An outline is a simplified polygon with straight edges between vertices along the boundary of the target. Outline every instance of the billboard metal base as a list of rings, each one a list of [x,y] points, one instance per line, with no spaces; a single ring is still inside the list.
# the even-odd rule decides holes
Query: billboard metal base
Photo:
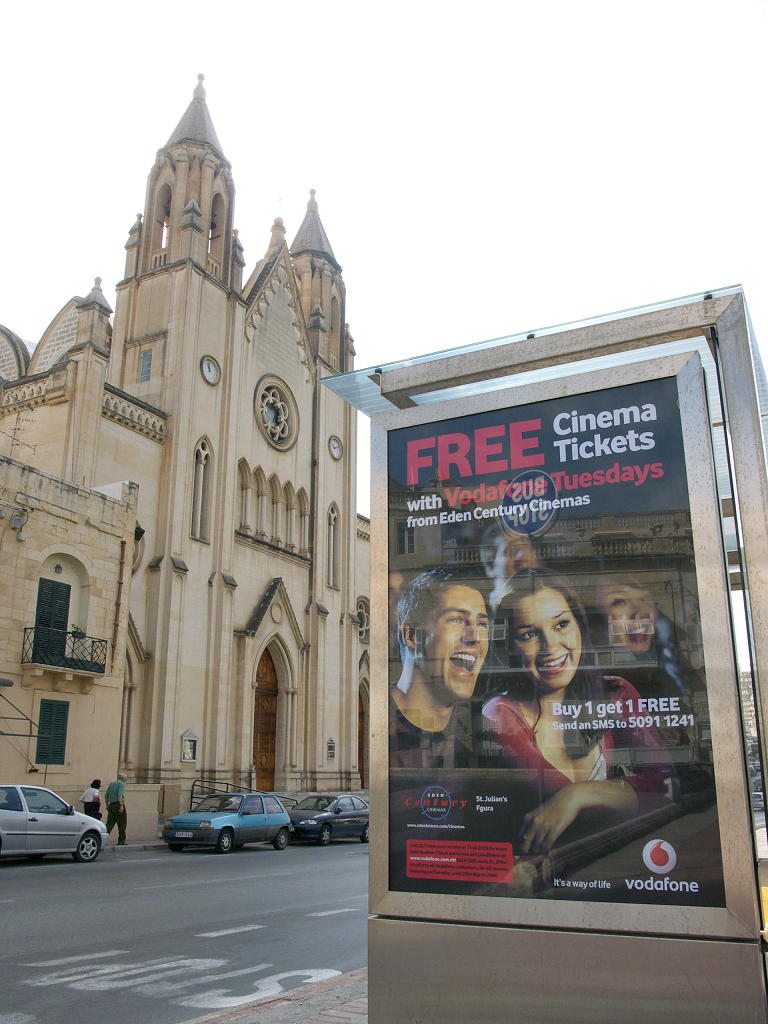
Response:
[[[473,1022],[567,1022],[571,1024],[644,1024],[651,1021],[679,1024],[743,1024],[767,1021],[762,980],[762,955],[758,943],[620,935],[542,929],[465,925],[373,918],[369,921],[369,1019],[372,1024],[469,1024]]]

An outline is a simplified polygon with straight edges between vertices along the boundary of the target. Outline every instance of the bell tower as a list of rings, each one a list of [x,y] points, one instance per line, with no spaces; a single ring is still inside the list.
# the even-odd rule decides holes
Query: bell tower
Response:
[[[232,265],[234,190],[230,165],[224,156],[206,102],[203,75],[199,75],[193,98],[165,146],[160,150],[149,177],[144,216],[144,228],[138,248],[137,268],[140,273],[151,272],[182,259],[192,259],[218,280],[230,284]]]
[[[244,261],[242,246],[233,227],[235,190],[229,161],[225,157],[207,106],[203,75],[199,75],[192,99],[165,145],[159,150],[148,178],[144,210],[131,227],[126,245],[125,279],[119,283],[110,374],[111,384],[168,409],[170,396],[162,385],[176,354],[169,352],[170,322],[175,315],[173,305],[180,271],[194,271],[227,295],[241,292]]]

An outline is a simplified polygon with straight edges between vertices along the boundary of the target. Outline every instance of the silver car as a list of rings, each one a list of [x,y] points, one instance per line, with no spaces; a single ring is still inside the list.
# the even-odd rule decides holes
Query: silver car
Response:
[[[20,857],[39,858],[47,854],[70,853],[76,861],[93,862],[107,843],[107,831],[101,821],[79,812],[50,790],[42,787],[25,785],[0,784],[0,857]]]

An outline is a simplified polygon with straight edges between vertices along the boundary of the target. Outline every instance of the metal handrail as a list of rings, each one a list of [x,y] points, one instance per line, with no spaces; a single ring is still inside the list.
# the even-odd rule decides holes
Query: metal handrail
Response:
[[[104,675],[109,645],[109,640],[87,636],[81,632],[58,630],[47,627],[35,626],[24,629],[23,645],[21,662],[47,665]]]
[[[199,800],[205,795],[212,793],[225,793],[232,792],[255,793],[262,793],[267,791],[261,790],[255,790],[240,784],[231,783],[226,780],[222,783],[222,780],[195,779],[192,784],[190,795],[190,810],[194,809],[195,799]],[[199,785],[201,791],[196,794],[196,789]],[[204,785],[206,787],[204,791],[201,790]]]

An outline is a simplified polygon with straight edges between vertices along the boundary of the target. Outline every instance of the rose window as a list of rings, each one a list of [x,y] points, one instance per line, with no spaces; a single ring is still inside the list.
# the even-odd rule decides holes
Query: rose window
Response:
[[[287,403],[283,399],[277,387],[269,387],[261,395],[261,411],[265,430],[271,439],[276,443],[283,443],[289,434],[290,417]]]
[[[291,446],[296,437],[297,417],[294,404],[287,389],[273,380],[269,380],[257,388],[255,405],[258,419],[265,436],[274,447],[285,449]]]

